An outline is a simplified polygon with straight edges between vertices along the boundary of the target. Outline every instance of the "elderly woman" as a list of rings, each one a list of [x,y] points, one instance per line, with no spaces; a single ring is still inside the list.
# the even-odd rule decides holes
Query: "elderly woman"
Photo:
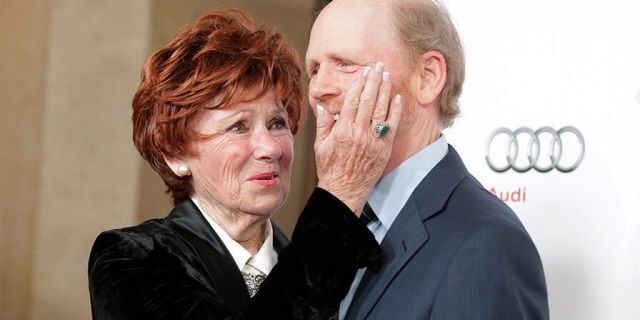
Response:
[[[282,205],[288,194],[293,156],[293,140],[302,111],[304,95],[298,58],[280,34],[261,26],[239,10],[208,13],[178,33],[174,40],[149,58],[143,69],[142,80],[133,102],[134,142],[141,155],[163,179],[176,205],[166,218],[149,220],[137,226],[104,232],[95,241],[89,260],[89,284],[93,318],[103,319],[326,319],[335,313],[358,268],[375,266],[381,255],[377,242],[357,217],[373,184],[378,180],[389,157],[395,131],[387,135],[379,128],[396,128],[402,109],[398,98],[389,106],[391,84],[381,71],[368,69],[352,86],[342,113],[337,121],[321,107],[317,107],[318,130],[315,144],[319,183],[301,214],[290,242],[269,218]],[[377,97],[377,103],[364,97]]]

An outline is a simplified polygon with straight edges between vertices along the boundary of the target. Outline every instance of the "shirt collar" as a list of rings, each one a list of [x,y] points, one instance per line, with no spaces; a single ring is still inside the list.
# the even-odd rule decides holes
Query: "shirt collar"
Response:
[[[254,256],[231,237],[227,232],[205,213],[197,200],[193,197],[191,197],[192,200],[216,233],[230,253],[239,270],[242,271],[247,263],[251,260],[251,265],[258,270],[266,275],[268,275],[277,262],[277,255],[273,246],[273,232],[270,219],[266,220],[267,235],[264,242],[258,252]]]
[[[413,192],[419,184],[435,166],[439,162],[444,158],[448,151],[448,144],[444,135],[441,135],[438,139],[421,150],[417,153],[406,160],[380,180],[374,187],[368,199],[370,205],[385,228],[389,230],[393,222]]]
[[[273,232],[271,222],[269,219],[266,223],[267,232],[267,236],[263,244],[259,250],[251,260],[251,265],[258,270],[266,275],[268,275],[273,268],[277,262],[277,254],[273,246]]]

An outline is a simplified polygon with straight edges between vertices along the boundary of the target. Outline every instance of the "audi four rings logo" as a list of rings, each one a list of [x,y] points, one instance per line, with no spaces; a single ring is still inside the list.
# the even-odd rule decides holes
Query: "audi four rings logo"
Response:
[[[489,167],[496,172],[504,172],[512,169],[517,172],[526,172],[532,169],[532,168],[539,172],[548,172],[554,169],[554,168],[561,172],[567,173],[572,171],[579,167],[585,155],[585,142],[583,137],[579,130],[571,126],[567,126],[557,130],[550,127],[543,127],[535,131],[526,127],[521,127],[512,132],[510,129],[502,127],[493,131],[486,142],[485,159]],[[563,142],[562,136],[566,134],[573,134],[577,139],[580,150],[576,159],[568,165],[561,165],[560,162],[563,157],[563,149],[568,142]],[[506,135],[508,139],[504,147],[505,152],[506,164],[501,166],[495,163],[503,163],[505,161],[497,158],[493,159],[491,154],[492,144],[495,138],[500,135]],[[550,163],[544,164],[539,161],[541,157],[540,136],[545,133],[551,135],[549,150],[544,149],[549,153],[544,157],[550,159]],[[526,160],[518,161],[520,154],[520,147],[518,141],[518,135],[529,135],[528,145],[526,151]],[[572,160],[563,160],[564,163]]]

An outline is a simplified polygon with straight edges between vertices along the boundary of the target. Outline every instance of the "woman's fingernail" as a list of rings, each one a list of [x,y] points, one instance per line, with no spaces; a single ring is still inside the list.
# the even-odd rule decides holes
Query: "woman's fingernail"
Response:
[[[401,104],[401,101],[402,99],[400,94],[397,94],[394,99],[394,102],[397,104]]]
[[[366,77],[370,73],[371,69],[372,68],[368,66],[364,68],[362,75]]]
[[[323,108],[322,106],[318,104],[317,107],[317,112],[318,116],[323,116],[325,112],[324,106]]]
[[[375,66],[375,71],[379,73],[380,72],[382,71],[384,67],[384,63],[382,62],[377,62]]]

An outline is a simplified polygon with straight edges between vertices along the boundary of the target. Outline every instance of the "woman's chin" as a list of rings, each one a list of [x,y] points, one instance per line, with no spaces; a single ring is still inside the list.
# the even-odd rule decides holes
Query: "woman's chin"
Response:
[[[286,196],[272,194],[274,195],[260,195],[250,200],[251,207],[253,207],[253,210],[246,210],[252,212],[257,215],[263,216],[267,218],[271,217],[275,212],[283,206]]]

